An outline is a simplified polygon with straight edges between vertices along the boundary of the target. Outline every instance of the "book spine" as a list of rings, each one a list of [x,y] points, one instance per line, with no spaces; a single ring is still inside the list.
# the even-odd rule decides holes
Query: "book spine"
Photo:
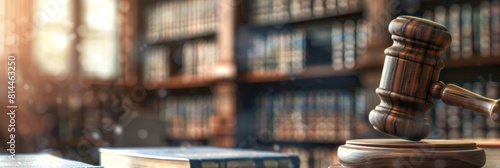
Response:
[[[306,124],[305,119],[306,115],[305,106],[306,101],[305,100],[306,98],[304,93],[300,91],[296,91],[294,94],[294,100],[292,117],[294,121],[295,130],[296,130],[294,134],[295,140],[300,141],[302,141],[306,139],[306,130],[305,126]]]
[[[449,10],[449,29],[452,39],[461,39],[461,37],[460,32],[461,34],[460,25],[460,6],[457,4],[452,4]],[[459,59],[461,57],[460,40],[453,40],[450,45],[450,57],[455,60]]]
[[[336,137],[338,132],[336,132],[336,128],[337,126],[335,120],[335,110],[334,112],[335,106],[335,91],[330,90],[328,91],[327,92],[327,98],[325,99],[326,103],[326,112],[325,125],[327,132],[327,141],[330,142],[334,142],[336,141]]]
[[[343,69],[343,48],[344,43],[343,36],[343,26],[341,22],[334,22],[332,26],[331,40],[332,46],[332,66],[334,70],[339,70]]]
[[[366,49],[367,41],[367,35],[366,24],[364,20],[363,19],[359,19],[356,23],[356,44],[356,54],[355,52],[356,59],[359,59],[365,50]]]
[[[500,83],[496,82],[491,82],[491,81],[486,83],[486,97],[496,99],[500,98]],[[499,132],[500,124],[496,123],[491,119],[487,119],[487,130],[486,137],[490,139],[496,139],[500,137]]]
[[[447,109],[447,105],[443,102],[440,100],[436,100],[435,103],[435,113],[434,111],[435,117],[435,121],[436,129],[434,133],[433,134],[433,138],[446,139],[447,137]]]
[[[314,16],[319,17],[323,16],[325,12],[324,6],[325,0],[313,0],[313,12]]]
[[[311,92],[313,91],[307,93],[307,109],[306,107],[307,115],[307,129],[308,127],[307,136],[307,140],[311,141],[315,141],[316,139],[315,134],[316,136],[318,128],[317,130],[318,125],[317,120],[319,117],[316,108],[315,104],[316,98],[315,92]]]
[[[301,17],[302,19],[306,19],[312,17],[312,10],[311,8],[312,4],[312,0],[300,0],[301,5],[300,3]]]
[[[366,90],[362,88],[361,89],[357,89],[355,92],[355,98],[354,105],[353,105],[355,109],[354,119],[354,123],[353,134],[356,135],[362,135],[367,131],[369,130],[368,125],[369,125],[367,120],[368,118],[367,108],[366,104],[367,104]]]
[[[328,15],[334,15],[338,13],[337,0],[325,0],[325,4],[326,12]]]
[[[492,0],[491,3],[491,9],[490,7],[491,13],[491,35],[491,54],[494,56],[500,56],[500,0]]]
[[[337,0],[337,10],[339,13],[340,14],[344,14],[349,12],[349,0]]]
[[[461,118],[459,113],[460,111],[458,107],[448,105],[447,112],[447,117],[448,131],[448,135],[447,137],[451,139],[456,139],[461,138]]]
[[[176,39],[193,36],[216,31],[217,26],[219,22],[217,1],[210,1],[191,0],[187,1],[174,1],[160,2],[152,5],[146,14],[147,21],[146,32],[146,37],[148,42],[153,42],[172,39]]]
[[[290,69],[292,74],[298,74],[302,72],[305,66],[306,48],[306,33],[305,31],[301,29],[296,29],[298,30],[293,31],[292,39],[292,57],[289,64],[291,65]]]
[[[344,47],[343,51],[344,61],[344,65],[345,69],[350,69],[354,68],[355,64],[355,32],[356,28],[355,23],[353,20],[348,20],[344,22],[344,34],[343,32],[344,38]]]
[[[486,118],[485,116],[479,113],[474,113],[473,116],[473,127],[474,129],[473,134],[473,138],[485,138],[485,134]],[[472,91],[475,93],[481,95],[485,95],[485,88],[481,82],[476,82],[473,84]]]
[[[442,6],[437,6],[434,12],[435,14],[435,20],[436,22],[441,24],[449,28],[448,19],[447,15],[446,8]],[[449,48],[444,51],[440,59],[445,59],[448,54],[449,56],[450,51],[450,48]]]
[[[342,114],[343,124],[342,123],[343,128],[341,132],[343,132],[342,138],[340,140],[341,142],[351,138],[353,130],[353,122],[352,124],[354,112],[353,105],[353,99],[352,94],[348,91],[344,90],[341,95],[343,100]]]
[[[490,17],[491,19],[490,10],[490,5],[488,1],[482,1],[479,8],[480,15],[479,13],[479,35],[478,33],[479,41],[478,39],[479,47],[479,53],[483,56],[488,56],[492,53],[490,53],[491,49],[490,42]]]
[[[462,58],[467,59],[471,58],[473,53],[473,41],[472,34],[473,30],[472,13],[472,6],[469,4],[464,4],[462,5],[461,18],[461,54]]]

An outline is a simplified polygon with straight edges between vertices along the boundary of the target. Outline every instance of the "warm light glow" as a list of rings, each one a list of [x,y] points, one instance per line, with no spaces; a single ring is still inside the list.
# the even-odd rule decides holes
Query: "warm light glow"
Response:
[[[119,72],[119,59],[118,34],[117,7],[118,1],[114,0],[83,0],[83,22],[82,27],[85,29],[80,34],[82,39],[80,53],[80,62],[82,69],[81,69],[84,75],[89,77],[103,79],[109,79],[116,78]]]
[[[99,40],[84,40],[82,43],[83,49],[82,47],[80,61],[83,71],[86,76],[90,76],[98,78],[102,78],[107,79],[116,77],[118,70],[119,63],[117,54],[118,54],[116,41],[103,40],[97,39]]]
[[[72,20],[73,2],[69,0],[35,0],[33,20],[35,28],[34,29],[33,52],[34,62],[38,65],[41,70],[47,74],[61,77],[62,76],[66,76],[71,70],[71,57],[72,57],[70,45],[74,37],[74,35],[70,33],[72,28]]]
[[[117,20],[116,21],[117,11],[117,0],[83,0],[84,12],[84,23],[89,29],[94,30],[98,30],[107,32],[111,32],[116,30]]]
[[[41,26],[49,24],[57,24],[66,23],[66,21],[71,20],[72,16],[72,5],[73,1],[69,0],[36,0],[34,8],[35,8],[34,21],[37,26]]]
[[[49,32],[42,32],[38,33],[35,37],[34,46],[34,50],[33,55],[36,63],[38,63],[40,69],[49,74],[58,76],[68,74],[71,69],[70,62],[71,64],[71,53],[69,45],[70,41],[69,37],[66,33],[58,31],[52,31],[54,32],[47,31]]]

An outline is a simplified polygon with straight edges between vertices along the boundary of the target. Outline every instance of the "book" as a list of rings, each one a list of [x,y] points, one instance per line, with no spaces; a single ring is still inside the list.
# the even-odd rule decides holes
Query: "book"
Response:
[[[61,158],[45,153],[38,153],[36,154],[17,154],[14,156],[15,160],[9,158],[10,155],[0,155],[0,167],[27,167],[25,168],[32,167],[57,167],[74,168],[78,167],[79,168],[104,168],[101,166],[96,166],[80,162]]]
[[[450,54],[449,54],[452,59],[455,60],[459,59],[461,56],[461,45],[460,47],[461,41],[460,42],[461,37],[460,32],[461,34],[460,19],[460,6],[457,4],[452,4],[449,10],[449,25],[448,29],[451,35],[452,39],[457,39],[452,41],[449,48],[450,48]]]
[[[487,124],[487,129],[486,138],[495,139],[499,138],[500,137],[499,132],[500,124],[495,122],[491,119],[487,119],[486,126]],[[500,83],[490,81],[486,83],[486,97],[496,99],[500,98]]]
[[[216,0],[206,0],[202,1],[198,0],[189,0],[187,1],[165,1],[152,4],[148,8],[145,19],[147,20],[146,27],[146,40],[151,43],[159,42],[167,40],[178,39],[211,33],[215,32],[219,23],[219,8],[220,6]]]
[[[491,21],[490,25],[491,29],[490,33],[491,41],[491,51],[490,53],[494,56],[500,56],[500,9],[500,0],[495,0],[491,1],[490,15],[491,15],[490,19]]]
[[[435,20],[436,22],[441,24],[445,26],[445,27],[449,27],[449,25],[447,21],[448,20],[446,12],[446,8],[442,6],[437,6],[434,12],[435,16]],[[447,48],[443,53],[441,56],[441,59],[443,59],[447,56],[446,55],[450,53],[450,48]]]
[[[469,4],[464,4],[463,6],[462,4],[461,19],[461,47],[461,54],[464,59],[466,59],[471,58],[473,51],[473,37],[472,39],[473,34],[473,30],[472,23],[473,23],[472,18],[472,6]]]
[[[273,167],[299,167],[300,163],[299,157],[297,155],[272,152],[225,148],[209,147],[203,147],[163,147],[129,148],[99,148],[101,165],[107,168],[155,167],[199,168],[240,167],[258,167],[262,168]]]
[[[344,48],[343,52],[344,62],[344,68],[346,69],[350,69],[354,68],[355,64],[355,40],[356,42],[355,35],[355,29],[356,31],[355,22],[352,20],[346,20],[344,24],[344,34],[343,32],[344,38]]]
[[[334,70],[339,70],[343,69],[343,51],[344,47],[343,32],[343,26],[341,22],[335,21],[332,25],[331,41],[332,49],[332,66]]]

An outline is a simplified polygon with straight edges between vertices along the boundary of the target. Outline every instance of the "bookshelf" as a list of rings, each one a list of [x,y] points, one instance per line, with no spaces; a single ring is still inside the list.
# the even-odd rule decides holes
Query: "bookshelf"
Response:
[[[384,136],[372,130],[367,120],[368,112],[380,102],[374,91],[378,86],[384,57],[383,50],[393,43],[387,31],[388,22],[396,16],[403,14],[429,18],[447,25],[457,41],[445,54],[443,61],[446,66],[441,76],[443,81],[457,83],[463,86],[492,82],[498,82],[499,60],[498,0],[473,1],[469,0],[447,1],[429,0],[419,1],[397,0],[254,0],[120,0],[119,14],[127,22],[120,22],[119,40],[120,76],[115,80],[84,79],[78,70],[63,80],[49,80],[36,86],[29,86],[50,96],[32,96],[35,92],[23,96],[21,100],[47,102],[47,107],[30,107],[32,111],[41,110],[40,114],[34,116],[42,118],[47,113],[57,116],[58,126],[44,132],[58,132],[56,136],[62,137],[59,146],[68,145],[72,147],[89,142],[95,146],[112,144],[118,141],[111,130],[100,128],[102,139],[93,139],[81,134],[81,130],[96,129],[85,125],[99,125],[96,120],[112,121],[112,126],[124,121],[123,116],[139,115],[165,121],[165,143],[172,146],[193,145],[205,145],[277,151],[300,154],[304,168],[336,164],[336,148],[347,139],[358,138],[379,138]],[[487,146],[500,146],[495,143],[489,143],[489,139],[498,140],[491,132],[500,130],[484,120],[483,127],[477,126],[486,136],[470,137],[456,137],[463,128],[449,121],[444,121],[449,116],[461,118],[454,109],[436,103],[436,110],[430,113],[433,120],[433,129],[442,131],[434,134],[431,138],[466,138],[479,141],[488,137]],[[27,42],[16,49],[23,55],[28,55],[32,47]],[[182,100],[186,106],[174,109],[168,100]],[[450,23],[449,12],[460,21],[473,24]],[[212,106],[208,113],[198,109],[200,103]],[[193,131],[188,136],[172,135],[187,130]],[[210,102],[198,103],[198,98],[211,98]],[[22,8],[33,8],[24,0],[18,6],[29,5]],[[466,11],[463,18],[459,9],[457,18],[457,6]],[[25,73],[31,79],[38,79],[36,74]],[[30,28],[16,28],[19,33]],[[324,133],[330,136],[325,138],[318,136]],[[15,17],[9,9],[8,17]],[[27,65],[36,65],[24,59]],[[489,40],[488,45],[478,42]],[[490,18],[488,22],[477,18]],[[78,53],[74,46],[70,52]],[[320,104],[311,103],[323,99]],[[178,114],[178,118],[166,117]]]
[[[336,163],[336,148],[347,139],[358,138],[382,138],[387,137],[372,130],[366,118],[370,110],[379,103],[377,95],[373,93],[378,84],[383,63],[384,51],[392,42],[387,31],[387,25],[392,18],[401,14],[436,18],[436,7],[441,6],[447,10],[455,3],[440,1],[423,1],[418,4],[408,1],[385,0],[380,2],[331,0],[307,0],[303,1],[287,0],[268,1],[258,0],[256,1],[223,1],[232,5],[225,10],[232,17],[220,18],[220,27],[213,32],[196,34],[175,38],[163,39],[146,43],[152,47],[181,47],[187,42],[215,39],[220,48],[219,59],[215,69],[226,69],[232,75],[208,77],[188,77],[184,74],[173,72],[166,81],[145,83],[146,88],[151,91],[166,89],[172,92],[197,88],[208,88],[215,101],[215,115],[205,118],[210,121],[212,134],[206,138],[168,138],[169,143],[177,145],[188,144],[203,144],[277,151],[300,154],[304,168],[330,165]],[[447,66],[442,75],[445,82],[455,81],[460,82],[477,80],[478,75],[486,75],[480,67],[488,67],[488,70],[498,70],[499,60],[494,56],[477,49],[482,46],[473,47],[470,51],[463,51],[466,39],[460,38],[458,46],[460,53],[470,53],[470,56],[457,58],[453,57],[450,49],[443,60]],[[308,99],[316,100],[317,95],[329,94],[327,101],[343,100],[344,104],[328,106],[335,103],[312,104]],[[471,3],[471,18],[474,7],[481,6],[479,2],[461,1],[457,4]],[[465,68],[474,70],[467,75],[453,73]],[[320,135],[333,133],[330,138],[322,139]],[[152,98],[151,101],[164,102],[165,98]],[[339,123],[352,123],[342,130]],[[339,4],[339,6],[326,6],[330,3]],[[433,135],[429,138],[445,138]],[[441,121],[432,120],[433,124]],[[458,27],[467,25],[459,23]],[[430,112],[432,116],[438,113]],[[309,137],[319,137],[314,140]]]

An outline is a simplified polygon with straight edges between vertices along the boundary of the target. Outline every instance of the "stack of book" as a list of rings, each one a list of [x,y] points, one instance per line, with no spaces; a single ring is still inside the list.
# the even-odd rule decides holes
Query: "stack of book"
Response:
[[[257,0],[251,4],[251,21],[256,24],[278,23],[282,22],[295,21],[306,20],[318,17],[332,16],[355,12],[359,11],[361,7],[361,1],[357,0],[273,0]]]
[[[303,70],[305,62],[306,39],[306,35],[305,31],[301,29],[296,29],[298,30],[275,32],[270,32],[264,36],[265,35],[255,35],[252,40],[252,45],[248,52],[247,62],[250,72],[262,74],[272,72],[272,73],[289,74],[294,74],[301,73]]]
[[[147,22],[146,29],[146,40],[151,43],[155,42],[182,38],[186,37],[206,34],[215,32],[219,21],[219,0],[184,0],[182,1],[161,1],[149,7],[148,12],[146,15]]]
[[[467,3],[461,4],[454,4],[448,7],[439,6],[433,11],[425,11],[422,17],[435,21],[447,27],[453,39],[448,50],[443,55],[454,60],[463,59],[469,59],[479,54],[481,57],[496,56],[500,56],[500,0],[485,0],[475,5]]]
[[[358,131],[356,124],[366,124],[363,122],[366,115],[366,111],[363,106],[357,106],[354,102],[356,93],[345,90],[319,90],[303,92],[305,91],[283,92],[284,93],[262,95],[256,98],[257,129],[260,135],[270,135],[274,141],[288,141],[301,142],[305,141],[312,142],[342,142],[352,137],[352,134]],[[360,101],[364,101],[357,97],[356,99]]]
[[[182,96],[178,97],[168,97],[164,104],[162,108],[161,114],[162,118],[166,121],[165,129],[169,138],[180,139],[190,139],[197,140],[206,139],[210,135],[209,122],[210,117],[214,114],[214,101],[212,97],[208,96]]]
[[[332,66],[334,70],[351,69],[355,67],[358,56],[363,52],[366,46],[367,40],[367,31],[363,20],[347,20],[343,22],[335,21],[332,25],[331,39],[332,53]]]
[[[498,131],[500,131],[500,124],[497,124],[488,117],[476,112],[444,104],[441,100],[436,100],[434,110],[430,115],[431,119],[429,120],[434,128],[429,138],[447,138],[451,139],[468,138],[489,138],[493,139],[500,138]],[[475,82],[473,83],[463,83],[462,87],[470,90],[475,93],[496,99],[500,98],[500,84],[495,82]]]

